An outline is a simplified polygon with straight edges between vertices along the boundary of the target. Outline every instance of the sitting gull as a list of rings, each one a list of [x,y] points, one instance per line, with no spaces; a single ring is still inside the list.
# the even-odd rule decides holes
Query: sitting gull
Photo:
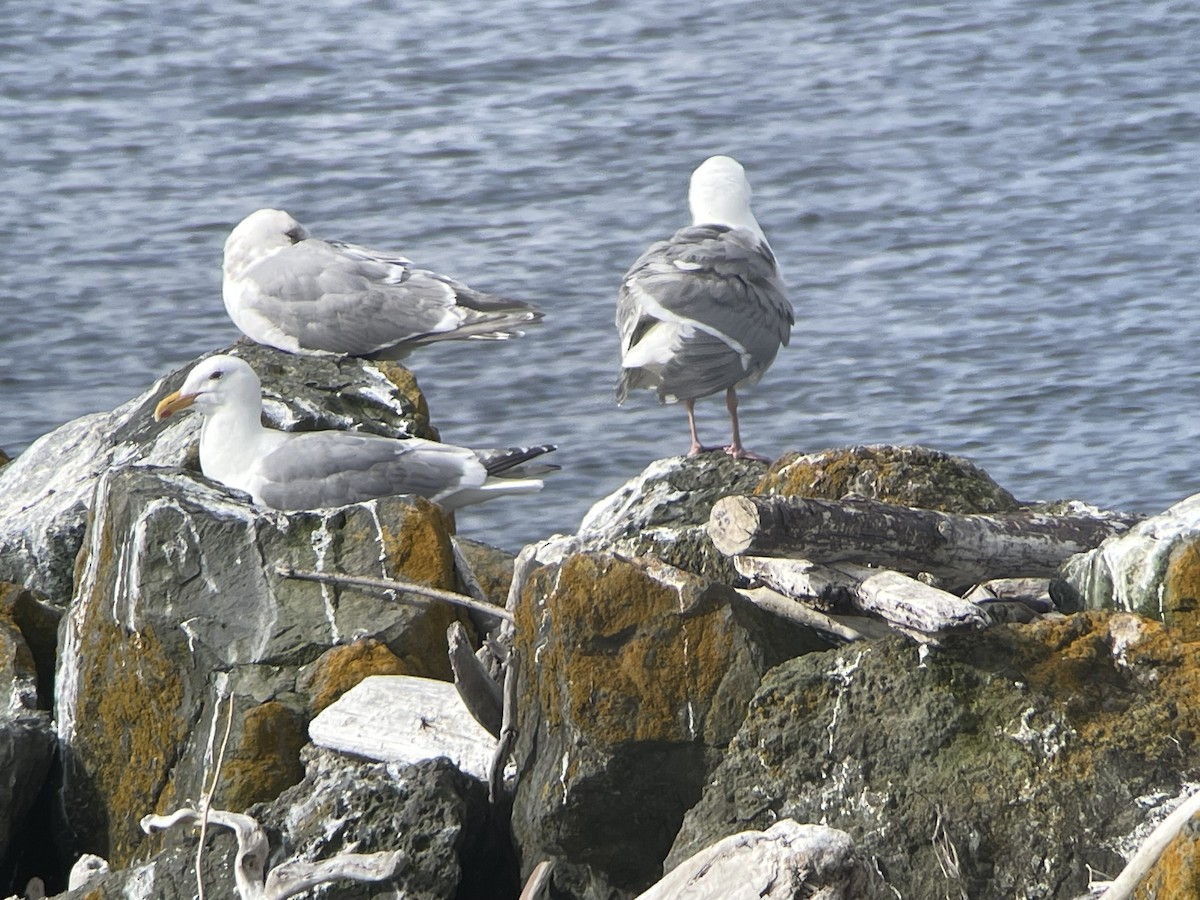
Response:
[[[649,247],[624,276],[617,304],[616,322],[621,337],[622,369],[617,391],[617,403],[623,402],[632,388],[655,388],[661,402],[685,401],[691,436],[690,456],[702,452],[694,417],[694,400],[724,390],[732,427],[732,442],[723,449],[735,458],[765,459],[742,446],[738,425],[736,388],[755,383],[774,359],[781,344],[788,344],[794,316],[771,249],[750,208],[751,190],[742,166],[730,157],[714,156],[702,163],[692,175],[688,197],[694,224]]]
[[[449,277],[416,266],[406,258],[345,243],[315,238],[286,211],[262,208],[246,217],[230,234],[224,246],[223,295],[227,311],[238,328],[254,341],[293,353],[312,355],[336,354],[378,359],[401,359],[417,346],[450,339],[503,340],[522,335],[519,327],[540,321],[542,313],[529,304],[479,292]]]
[[[262,427],[262,388],[257,374],[243,359],[218,354],[195,365],[179,390],[160,400],[153,415],[159,421],[190,406],[204,415],[200,439],[200,467],[207,477],[250,495],[257,504],[285,510],[306,510],[340,506],[392,495],[411,494],[429,498],[449,510],[505,495],[540,491],[542,480],[516,477],[527,473],[520,464],[555,449],[553,445],[501,450],[474,450],[417,438],[396,439],[369,434],[332,430],[292,433]],[[537,465],[538,472],[555,468]]]

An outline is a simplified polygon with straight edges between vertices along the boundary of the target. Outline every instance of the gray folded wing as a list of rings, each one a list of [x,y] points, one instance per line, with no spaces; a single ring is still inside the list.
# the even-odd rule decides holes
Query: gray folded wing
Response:
[[[386,355],[396,347],[453,337],[503,338],[509,336],[515,324],[540,320],[541,314],[528,304],[478,292],[455,280],[414,266],[409,260],[396,256],[386,256],[352,245],[308,239],[282,249],[252,266],[245,274],[247,300],[259,314],[296,339],[303,348],[361,356]]]
[[[264,504],[279,509],[296,510],[332,507],[398,494],[413,494],[433,499],[467,486],[478,486],[487,478],[483,466],[470,450],[422,440],[397,440],[348,432],[325,431],[289,435],[289,440],[258,461],[257,494]]]
[[[626,274],[619,293],[616,319],[624,356],[657,322],[670,321],[683,326],[671,360],[654,374],[625,369],[619,395],[631,387],[658,386],[661,394],[684,398],[700,397],[758,377],[774,359],[780,346],[789,343],[794,314],[770,247],[755,233],[720,225],[701,225],[680,229],[671,239],[651,245]]]

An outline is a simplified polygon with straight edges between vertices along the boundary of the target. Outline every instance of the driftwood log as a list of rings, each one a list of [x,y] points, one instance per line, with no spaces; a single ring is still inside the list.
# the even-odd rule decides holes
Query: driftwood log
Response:
[[[999,515],[953,514],[862,499],[833,500],[771,496],[728,496],[715,503],[706,528],[716,548],[728,556],[744,554],[875,565],[909,573],[930,573],[949,590],[960,590],[996,578],[1051,576],[1068,556],[1094,548],[1106,538],[1126,530],[1139,519],[1131,517],[1021,513]]]
[[[871,568],[849,563],[824,565],[805,560],[741,556],[733,560],[739,573],[788,597],[829,610],[877,616],[897,628],[931,634],[947,631],[984,628],[990,620],[977,604],[892,570]]]

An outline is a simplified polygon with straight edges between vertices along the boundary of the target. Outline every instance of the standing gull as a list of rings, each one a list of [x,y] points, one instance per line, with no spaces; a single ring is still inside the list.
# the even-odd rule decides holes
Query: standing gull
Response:
[[[478,451],[417,438],[395,439],[374,435],[332,430],[294,433],[265,428],[261,423],[262,401],[260,378],[243,359],[221,354],[196,364],[179,390],[161,400],[154,411],[158,421],[190,406],[204,415],[200,439],[200,467],[207,477],[250,495],[257,504],[285,510],[305,510],[340,506],[391,495],[411,494],[429,498],[449,510],[508,494],[539,492],[542,480],[521,477],[521,464],[556,448],[552,445],[502,450]],[[554,467],[538,466],[538,472]]]
[[[238,328],[254,341],[293,353],[310,355],[337,354],[377,359],[402,359],[416,346],[452,339],[505,340],[521,335],[520,327],[540,321],[543,313],[526,303],[479,292],[456,280],[418,267],[406,258],[350,244],[315,238],[286,211],[262,208],[246,217],[230,234],[224,246],[223,295],[227,311]]]
[[[742,166],[730,157],[714,156],[702,163],[692,175],[688,199],[694,224],[649,247],[624,276],[618,297],[616,323],[621,337],[622,369],[616,393],[621,404],[633,388],[655,388],[662,402],[683,400],[688,415],[691,439],[690,456],[703,451],[695,425],[694,400],[725,390],[733,437],[725,452],[736,458],[765,459],[742,446],[738,424],[736,388],[757,382],[783,345],[788,344],[794,316],[771,249],[750,208],[751,190]]]

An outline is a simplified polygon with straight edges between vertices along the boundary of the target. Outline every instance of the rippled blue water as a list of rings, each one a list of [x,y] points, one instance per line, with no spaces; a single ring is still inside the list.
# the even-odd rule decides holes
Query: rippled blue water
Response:
[[[684,412],[644,396],[616,409],[613,302],[619,278],[641,249],[684,223],[688,173],[715,151],[739,157],[756,187],[756,212],[784,267],[798,315],[792,343],[741,406],[747,443],[765,453],[867,442],[915,442],[970,456],[1023,499],[1075,496],[1105,505],[1154,511],[1200,489],[1196,472],[1200,213],[1200,13],[1193,3],[1158,0],[988,0],[923,6],[815,1],[788,13],[756,0],[432,3],[207,0],[190,5],[82,0],[64,8],[9,4],[0,36],[0,444],[11,453],[67,419],[120,404],[168,370],[237,337],[219,298],[223,236],[249,211],[268,204],[289,210],[318,234],[400,251],[478,287],[541,302],[548,323],[519,343],[438,347],[410,358],[445,439],[471,445],[557,440],[563,469],[539,498],[503,500],[463,514],[461,530],[507,546],[575,527],[587,506],[655,458],[687,448]],[[701,402],[702,438],[725,438],[723,403]]]

